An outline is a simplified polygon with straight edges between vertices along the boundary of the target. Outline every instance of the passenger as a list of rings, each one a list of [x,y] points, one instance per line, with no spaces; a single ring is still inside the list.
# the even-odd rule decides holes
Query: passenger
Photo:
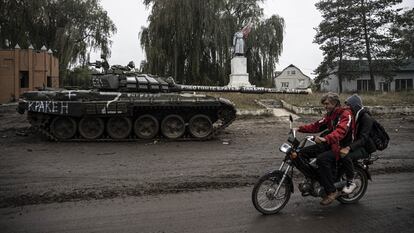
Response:
[[[352,112],[347,108],[341,107],[339,97],[336,93],[329,92],[321,98],[321,102],[327,112],[325,116],[320,120],[312,124],[300,126],[297,131],[304,133],[318,133],[328,130],[314,139],[317,144],[303,148],[300,152],[292,154],[292,158],[295,162],[297,156],[301,156],[309,158],[317,158],[319,178],[320,183],[324,187],[327,194],[320,203],[322,205],[328,205],[334,201],[339,194],[334,185],[333,169],[336,165],[336,161],[340,158],[340,148],[346,147],[351,143],[352,139],[351,125],[352,121]]]
[[[350,107],[353,115],[354,120],[352,126],[353,138],[353,142],[348,146],[341,148],[340,152],[342,159],[341,159],[344,167],[347,180],[347,185],[343,188],[342,192],[349,194],[353,192],[357,185],[353,182],[354,174],[354,169],[353,165],[352,160],[356,160],[368,157],[372,152],[376,151],[376,147],[369,135],[374,121],[371,117],[369,112],[363,107],[361,98],[356,94],[355,94],[347,98],[345,104]]]

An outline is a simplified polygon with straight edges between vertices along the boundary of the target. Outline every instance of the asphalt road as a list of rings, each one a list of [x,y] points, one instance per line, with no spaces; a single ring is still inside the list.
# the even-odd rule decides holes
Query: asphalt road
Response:
[[[287,206],[279,214],[271,216],[263,216],[256,211],[251,203],[250,196],[252,187],[248,187],[198,192],[151,196],[118,198],[107,200],[97,200],[33,205],[11,208],[0,208],[0,232],[7,232],[252,232],[256,233],[269,232],[315,232],[319,233],[328,232],[344,233],[361,232],[410,232],[414,232],[414,173],[399,173],[386,175],[376,175],[370,183],[366,195],[358,204],[350,205],[344,205],[337,202],[327,207],[319,206],[319,199],[313,198],[303,198],[296,191]]]

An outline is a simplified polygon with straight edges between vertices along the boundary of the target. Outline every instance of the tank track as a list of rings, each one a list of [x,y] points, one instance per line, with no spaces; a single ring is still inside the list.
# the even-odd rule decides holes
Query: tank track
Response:
[[[225,108],[223,112],[219,114],[219,118],[216,122],[220,121],[219,125],[214,126],[213,131],[206,137],[202,138],[198,138],[192,137],[188,134],[186,134],[182,137],[175,139],[171,139],[164,137],[161,132],[155,137],[151,139],[142,139],[135,136],[132,132],[129,137],[124,139],[116,139],[110,138],[107,134],[105,137],[94,139],[85,139],[78,135],[74,138],[68,139],[60,139],[56,137],[50,132],[50,128],[49,124],[51,120],[49,119],[42,119],[40,123],[36,121],[34,126],[33,123],[35,123],[30,120],[30,116],[28,114],[29,121],[31,124],[33,129],[44,136],[50,141],[59,142],[117,142],[150,141],[158,140],[165,141],[205,141],[210,140],[215,137],[232,123],[236,118],[236,109]],[[45,118],[49,118],[48,116]]]

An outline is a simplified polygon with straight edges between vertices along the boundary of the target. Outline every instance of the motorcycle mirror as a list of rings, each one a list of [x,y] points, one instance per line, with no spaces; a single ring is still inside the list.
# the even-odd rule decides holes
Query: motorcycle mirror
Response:
[[[293,118],[292,115],[289,115],[289,121],[292,122],[293,122]]]

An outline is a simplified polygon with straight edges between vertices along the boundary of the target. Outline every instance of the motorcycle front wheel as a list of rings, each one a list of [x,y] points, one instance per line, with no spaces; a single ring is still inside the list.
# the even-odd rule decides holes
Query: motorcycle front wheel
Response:
[[[338,201],[344,204],[350,204],[355,203],[361,199],[364,195],[366,192],[368,185],[368,178],[365,172],[362,168],[358,167],[355,167],[355,172],[354,181],[356,185],[356,187],[354,191],[350,194],[341,195],[341,196],[337,198]]]
[[[291,186],[286,178],[280,186],[278,194],[276,192],[282,178],[282,174],[278,173],[271,173],[261,177],[254,187],[252,193],[252,201],[254,206],[257,210],[263,214],[268,215],[275,214],[279,212],[286,205],[290,198],[291,192]]]

